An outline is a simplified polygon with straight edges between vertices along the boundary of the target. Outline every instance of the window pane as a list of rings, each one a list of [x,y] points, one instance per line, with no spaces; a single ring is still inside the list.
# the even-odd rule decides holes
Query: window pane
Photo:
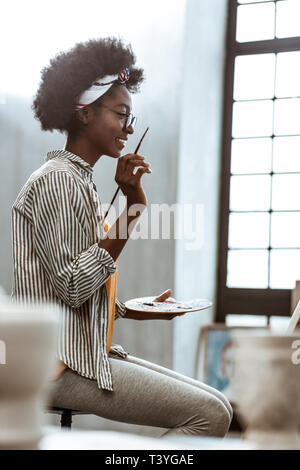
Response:
[[[246,213],[242,214],[238,213],[231,213],[229,220],[229,248],[267,248],[269,245],[269,213]]]
[[[268,250],[229,250],[228,253],[227,278],[227,287],[246,288],[268,288]]]
[[[300,99],[280,99],[275,101],[274,132],[275,135],[285,135],[300,134]]]
[[[254,326],[263,327],[268,325],[268,320],[267,316],[259,315],[245,315],[231,314],[227,314],[225,320],[226,325],[229,326]]]
[[[270,255],[270,288],[287,289],[291,289],[295,287],[295,282],[300,279],[300,250],[271,250]]]
[[[280,137],[274,138],[273,147],[273,172],[300,172],[300,137]]]
[[[272,149],[272,138],[259,138],[257,139],[235,139],[232,141],[231,156],[231,171],[233,174],[258,173],[268,173],[271,171]]]
[[[275,66],[275,54],[259,54],[255,55],[238,56],[235,61],[234,92],[234,99],[238,100],[265,99],[269,98],[273,98],[274,94]]]
[[[272,194],[272,210],[300,210],[300,175],[296,174],[290,174],[286,175],[273,175]]]
[[[289,0],[277,2],[276,27],[276,36],[279,38],[287,37],[300,36],[300,20],[299,22],[300,14],[300,4],[299,0]]]
[[[287,212],[285,213],[276,212],[272,213],[271,234],[271,247],[286,248],[292,247],[295,248],[300,248],[300,212]]]
[[[254,210],[266,211],[270,209],[270,176],[264,175],[265,176],[260,175],[258,176],[232,176],[230,183],[230,210],[233,211],[256,211]]]
[[[237,13],[237,25],[236,40],[239,42],[253,41],[269,39],[274,39],[275,7],[273,1],[272,3],[266,3],[254,5],[250,5],[238,6]]]
[[[269,100],[263,101],[236,102],[233,106],[233,118],[232,131],[233,137],[250,137],[267,136],[272,135],[273,119],[273,101]]]
[[[276,83],[276,89],[275,93],[276,97],[287,97],[300,96],[300,51],[292,52],[279,53],[277,56]]]

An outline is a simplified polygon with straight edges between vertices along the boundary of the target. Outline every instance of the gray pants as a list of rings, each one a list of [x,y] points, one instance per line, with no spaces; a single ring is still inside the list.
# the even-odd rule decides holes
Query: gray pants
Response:
[[[70,369],[66,369],[58,379],[50,384],[48,401],[51,406],[70,408],[91,413],[108,419],[133,424],[167,428],[168,430],[163,436],[180,434],[223,437],[227,433],[232,417],[232,408],[225,396],[221,393],[205,384],[157,365],[129,355],[125,359],[110,354],[109,360],[111,364],[114,392],[99,389],[96,381],[83,377]]]

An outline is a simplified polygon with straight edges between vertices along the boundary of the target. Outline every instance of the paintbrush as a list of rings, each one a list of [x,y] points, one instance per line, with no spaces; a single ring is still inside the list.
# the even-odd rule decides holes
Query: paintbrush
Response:
[[[149,127],[147,127],[147,128],[142,136],[134,153],[136,155],[139,150],[140,146],[145,136],[149,129]],[[110,209],[117,195],[120,188],[121,187],[118,187],[115,193],[107,211],[105,215],[104,220],[105,220]]]

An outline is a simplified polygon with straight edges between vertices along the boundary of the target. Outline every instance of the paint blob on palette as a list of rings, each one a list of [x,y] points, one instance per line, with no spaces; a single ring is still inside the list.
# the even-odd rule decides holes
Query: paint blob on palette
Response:
[[[165,302],[157,302],[153,300],[157,297],[155,296],[147,296],[149,297],[144,297],[132,299],[125,302],[125,305],[128,309],[136,311],[147,311],[153,313],[168,313],[166,312],[174,313],[176,312],[181,313],[192,312],[206,309],[212,307],[212,302],[206,299],[194,299],[186,301],[178,301],[172,298],[168,298]]]

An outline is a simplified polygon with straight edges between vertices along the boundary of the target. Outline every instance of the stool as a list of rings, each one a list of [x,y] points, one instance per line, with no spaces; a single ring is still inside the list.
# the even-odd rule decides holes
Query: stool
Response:
[[[76,415],[85,414],[87,414],[85,415],[92,414],[88,412],[75,410],[66,408],[56,407],[51,407],[46,410],[47,414],[48,413],[61,415],[61,429],[66,428],[71,429],[72,420],[72,416]]]

